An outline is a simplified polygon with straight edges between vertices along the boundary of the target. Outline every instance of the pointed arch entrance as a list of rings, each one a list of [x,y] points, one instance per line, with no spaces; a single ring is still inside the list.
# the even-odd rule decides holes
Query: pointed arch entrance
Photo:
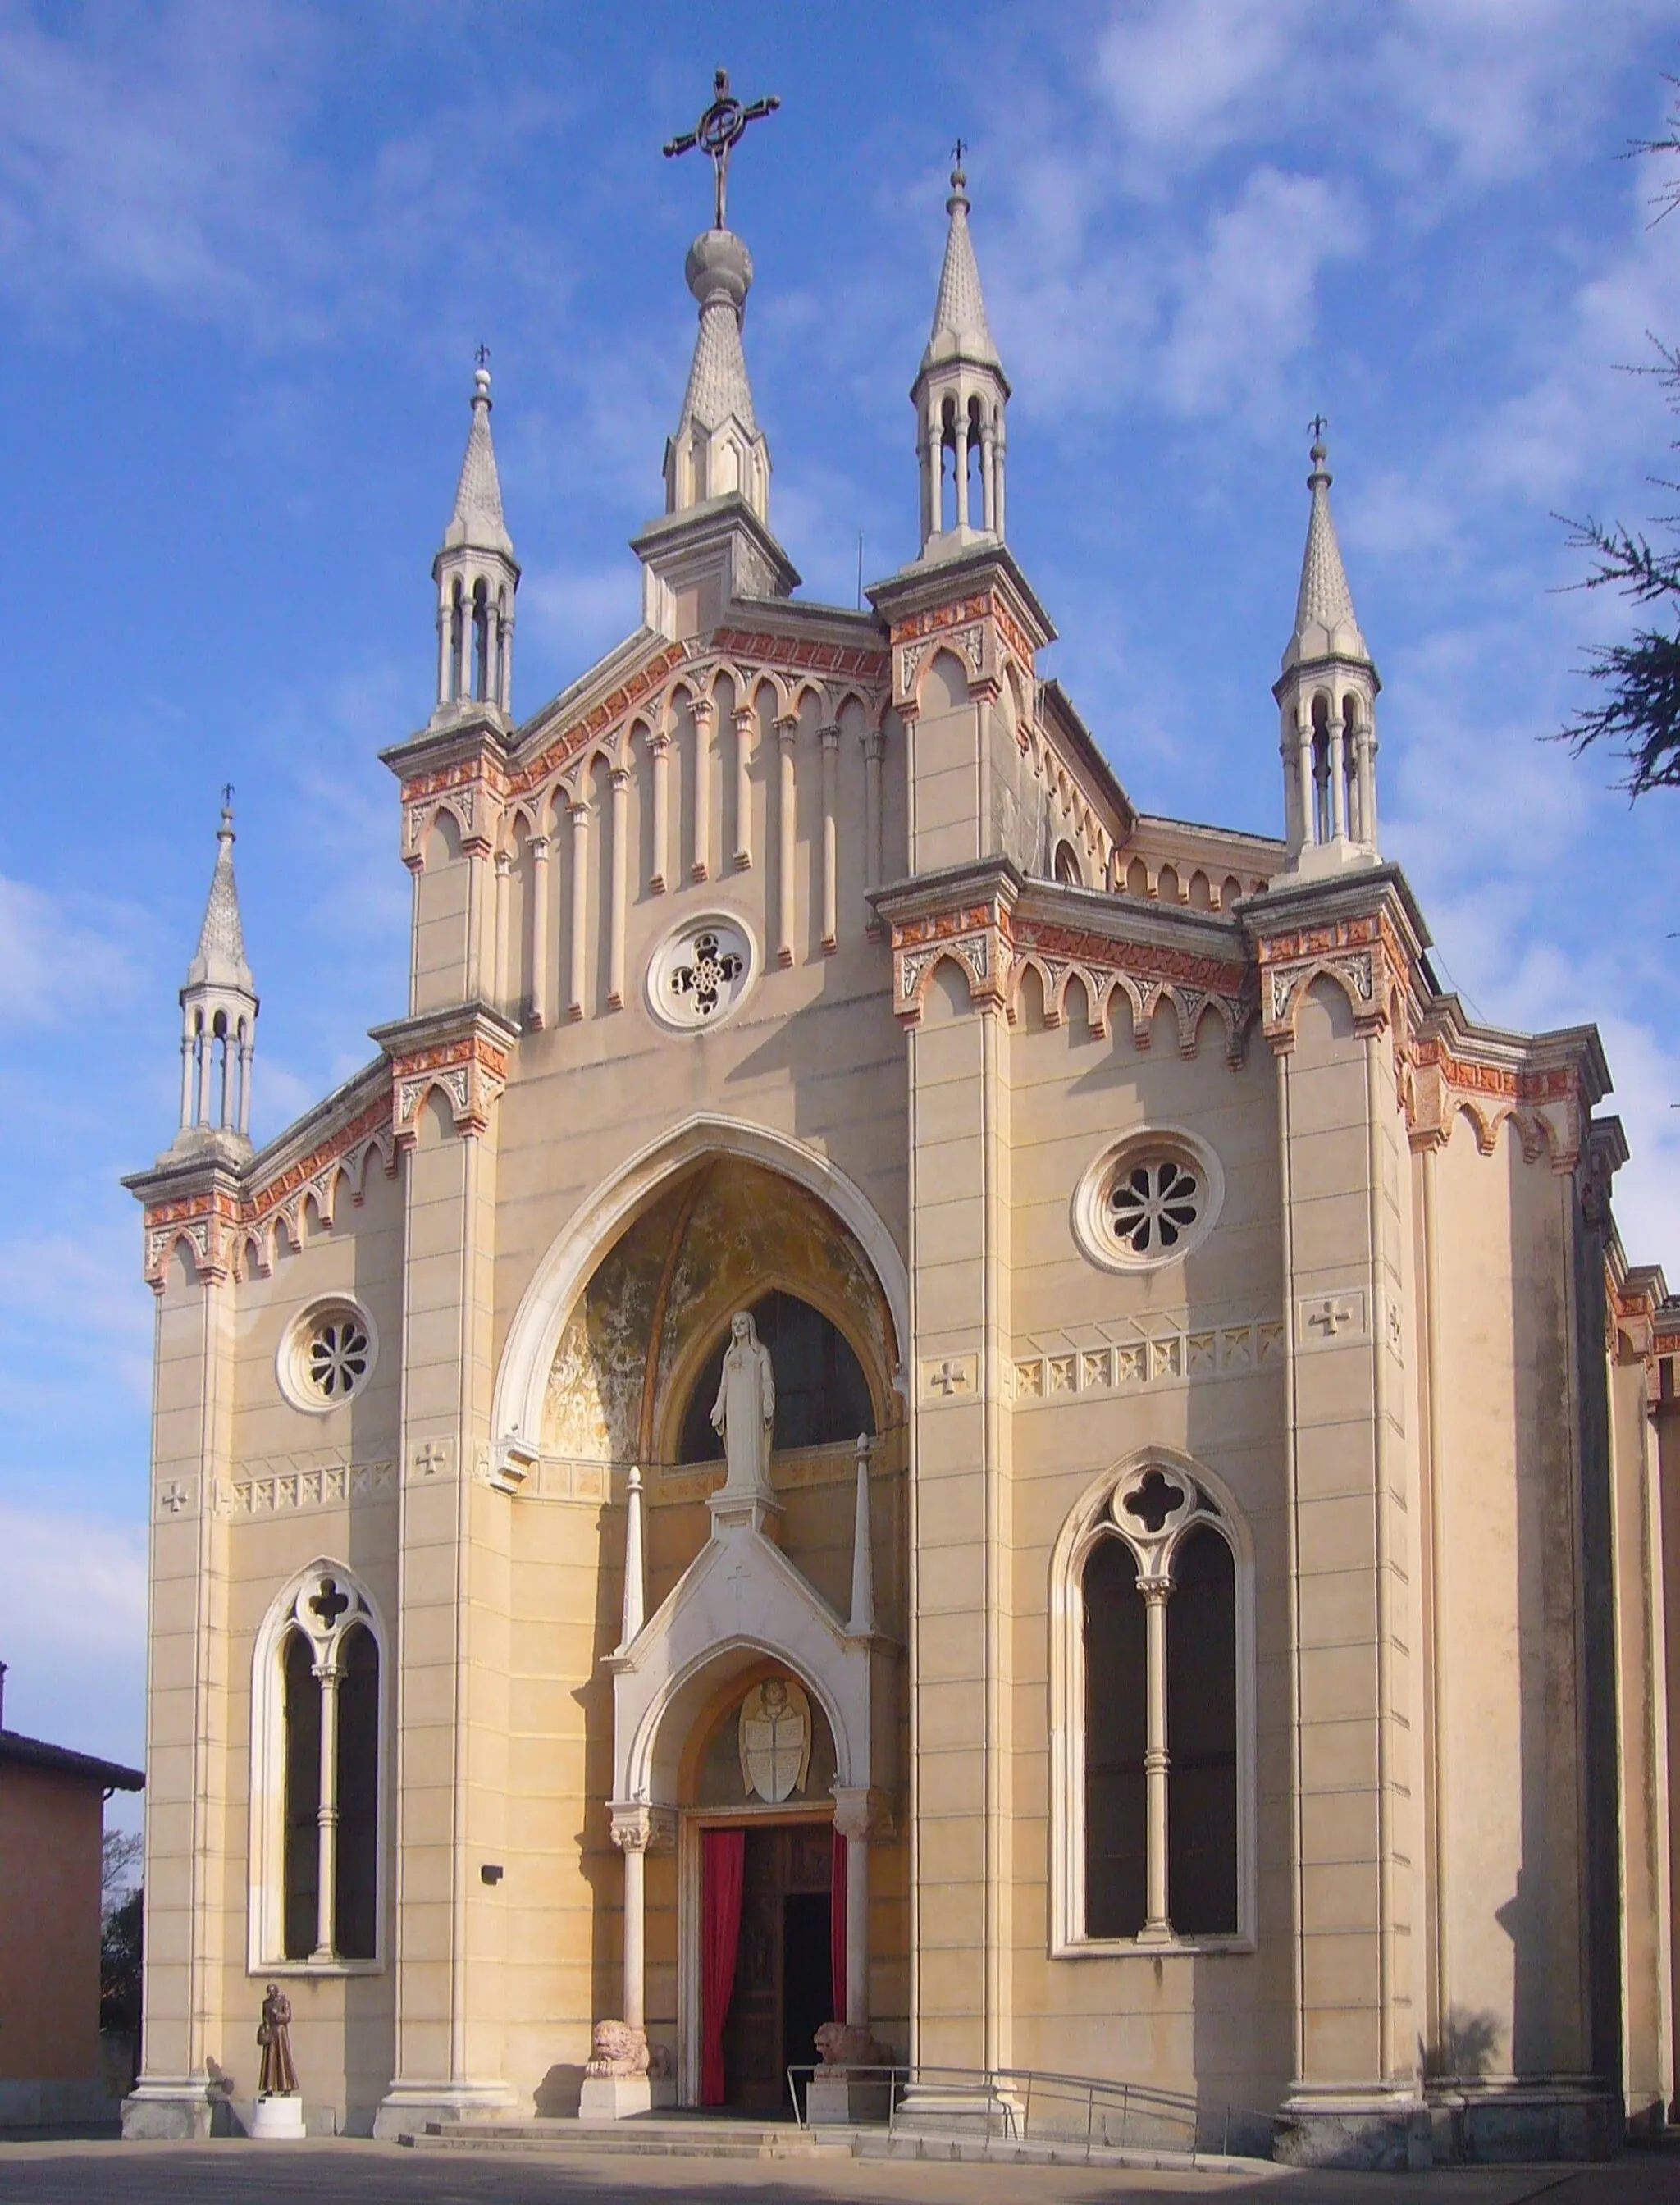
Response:
[[[680,2101],[781,2102],[787,2060],[812,2060],[815,2022],[834,2018],[869,2036],[872,1921],[901,1941],[905,1913],[893,1903],[908,1880],[887,1806],[905,1780],[900,1667],[905,1567],[904,1268],[889,1233],[854,1186],[803,1145],[751,1126],[697,1118],[633,1160],[581,1208],[539,1266],[510,1330],[495,1393],[497,1429],[531,1461],[592,1462],[617,1502],[601,1519],[603,1572],[625,1572],[620,1642],[605,1662],[613,1686],[610,1832],[622,1873],[596,1877],[597,1906],[620,1919],[601,1939],[622,1961],[597,1988],[587,2110],[622,2113],[660,2100],[662,2066]],[[762,1318],[778,1396],[765,1482],[744,1498],[720,1441],[706,1446],[722,1346],[742,1311]],[[751,1734],[765,1729],[764,1692],[808,1709],[812,1755],[796,1783],[752,1774]],[[733,1854],[741,1871],[721,1932],[708,1851]],[[730,1985],[707,1993],[707,1924]],[[827,1941],[822,2015],[810,1999],[814,1952]],[[891,2011],[907,1991],[908,1953],[893,1957]]]

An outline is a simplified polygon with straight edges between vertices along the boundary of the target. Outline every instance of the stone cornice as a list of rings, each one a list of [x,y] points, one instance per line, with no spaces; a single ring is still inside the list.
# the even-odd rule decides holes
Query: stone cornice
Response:
[[[398,1147],[410,1147],[417,1138],[419,1113],[428,1096],[436,1090],[448,1103],[456,1132],[475,1138],[487,1130],[492,1111],[508,1081],[511,1050],[519,1030],[485,1002],[473,1002],[418,1014],[370,1030],[390,1062],[392,1134]]]
[[[224,1168],[140,1174],[123,1181],[145,1203],[145,1277],[159,1292],[176,1241],[186,1240],[199,1278],[219,1281],[236,1273],[265,1275],[271,1269],[276,1234],[283,1233],[294,1250],[303,1245],[303,1206],[312,1200],[324,1224],[334,1225],[340,1192],[347,1186],[355,1206],[364,1200],[368,1165],[377,1153],[388,1175],[396,1168],[391,1128],[391,1090],[385,1064],[377,1060],[276,1138],[237,1174]]]
[[[1057,631],[1007,545],[1000,542],[980,544],[949,560],[912,564],[866,589],[864,593],[879,615],[889,622],[894,643],[909,640],[965,616],[953,608],[983,597],[1001,599],[1000,612],[1017,631],[1006,639],[1030,667],[1036,651],[1055,639]]]

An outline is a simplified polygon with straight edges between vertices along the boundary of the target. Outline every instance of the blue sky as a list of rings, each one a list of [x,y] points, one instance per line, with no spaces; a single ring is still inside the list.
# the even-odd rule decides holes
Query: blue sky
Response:
[[[1617,1202],[1630,1257],[1680,1264],[1680,977],[1671,797],[1628,807],[1611,763],[1539,742],[1580,699],[1582,646],[1626,627],[1618,603],[1559,590],[1578,574],[1555,511],[1644,519],[1670,426],[1650,382],[1618,371],[1680,333],[1680,217],[1651,227],[1652,167],[1616,157],[1662,120],[1662,69],[1680,67],[1671,9],[1646,0],[1173,0],[1056,7],[363,6],[0,5],[0,395],[7,525],[0,533],[10,794],[1,833],[0,1639],[10,1726],[137,1759],[140,1753],[150,1295],[140,1279],[139,1214],[116,1183],[171,1137],[178,1072],[175,1003],[208,885],[219,784],[235,782],[246,942],[262,992],[254,1132],[264,1139],[371,1054],[365,1030],[402,1009],[407,904],[393,783],[374,753],[424,718],[434,652],[430,575],[466,433],[472,348],[491,346],[503,495],[522,562],[514,704],[527,714],[636,623],[638,573],[625,542],[656,509],[694,329],[681,260],[709,204],[701,163],[658,157],[704,104],[714,66],[784,103],[737,155],[730,207],[757,262],[745,348],[775,467],[771,519],[813,595],[852,601],[859,532],[870,579],[912,556],[917,490],[908,396],[938,276],[948,143],[962,134],[991,322],[1012,378],[1010,541],[1062,632],[1051,658],[1141,806],[1271,831],[1281,811],[1271,683],[1290,625],[1306,510],[1306,420],[1328,414],[1336,508],[1360,620],[1380,665],[1383,841],[1421,893],[1444,967],[1486,1019],[1529,1028],[1599,1019],[1635,1152]]]

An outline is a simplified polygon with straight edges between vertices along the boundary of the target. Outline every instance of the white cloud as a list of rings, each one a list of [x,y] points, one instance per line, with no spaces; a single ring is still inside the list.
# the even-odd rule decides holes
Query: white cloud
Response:
[[[98,906],[85,899],[69,899],[0,875],[0,1025],[62,1025],[131,997],[145,982],[141,947],[152,930],[145,915],[125,907]]]
[[[1311,341],[1316,324],[1316,282],[1325,262],[1358,252],[1364,235],[1363,218],[1350,193],[1319,178],[1261,167],[1249,176],[1235,202],[1211,219],[1204,248],[1177,278],[1178,304],[1159,366],[1162,394],[1172,410],[1188,414],[1238,404],[1260,411],[1274,389],[1279,369]]]
[[[0,1501],[0,1629],[7,1664],[5,1726],[56,1744],[139,1764],[142,1751],[146,1604],[146,1539],[144,1526],[86,1512],[71,1514]]]
[[[1299,35],[1309,10],[1299,0],[1167,0],[1167,4],[1118,8],[1096,43],[1095,66],[1098,82],[1122,128],[1154,161],[1176,164],[1203,159],[1254,128],[1264,113],[1277,122],[1270,98],[1299,48]]]

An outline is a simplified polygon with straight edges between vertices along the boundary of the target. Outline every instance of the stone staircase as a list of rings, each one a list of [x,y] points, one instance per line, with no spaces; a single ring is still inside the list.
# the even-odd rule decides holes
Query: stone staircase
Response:
[[[757,2121],[698,2114],[663,2118],[643,2115],[620,2121],[591,2121],[572,2118],[540,2118],[509,2122],[468,2121],[429,2122],[420,2130],[398,2137],[401,2145],[421,2151],[557,2154],[703,2157],[736,2160],[825,2160],[853,2157],[857,2132],[850,2129],[804,2130],[792,2121]]]

